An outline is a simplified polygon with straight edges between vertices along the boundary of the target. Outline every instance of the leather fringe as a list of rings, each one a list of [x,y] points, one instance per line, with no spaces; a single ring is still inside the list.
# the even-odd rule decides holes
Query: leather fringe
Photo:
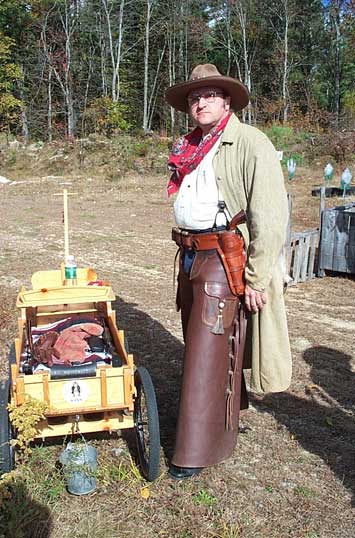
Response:
[[[215,324],[211,330],[212,333],[218,335],[224,334],[224,330],[222,313],[220,311],[217,317],[217,320]]]
[[[233,430],[232,415],[233,417],[233,394],[231,390],[227,389],[226,410],[226,430]]]
[[[233,402],[236,388],[235,383],[238,376],[238,368],[242,368],[244,349],[244,344],[246,333],[245,312],[243,304],[241,302],[238,306],[234,323],[233,332],[229,339],[229,358],[228,383],[226,394],[226,430],[233,430]]]
[[[229,338],[230,349],[229,354],[229,359],[230,363],[228,373],[228,385],[226,391],[227,396],[226,401],[226,430],[233,430],[233,424],[232,420],[233,416],[233,404],[234,390],[233,392],[234,384],[234,380],[235,354],[234,350],[235,346],[235,334]],[[234,326],[234,333],[235,331],[235,324]]]

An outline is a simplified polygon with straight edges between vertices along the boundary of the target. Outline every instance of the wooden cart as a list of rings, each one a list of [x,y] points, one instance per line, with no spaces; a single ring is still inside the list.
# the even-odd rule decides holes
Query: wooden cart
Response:
[[[117,327],[115,313],[110,303],[116,298],[108,283],[98,281],[93,269],[78,268],[76,286],[65,286],[64,267],[59,270],[34,272],[31,280],[33,289],[21,288],[16,303],[21,313],[18,322],[19,333],[10,352],[10,378],[0,384],[0,473],[9,472],[14,466],[14,451],[10,442],[13,432],[10,426],[7,405],[10,401],[20,407],[28,397],[46,402],[45,420],[39,422],[37,440],[77,433],[108,432],[126,428],[134,428],[137,442],[137,451],[142,473],[147,480],[154,480],[158,476],[160,445],[158,414],[154,389],[149,373],[144,367],[135,367],[133,357],[128,351],[124,331]],[[87,315],[103,325],[110,341],[111,359],[102,364],[76,365],[58,370],[55,366],[34,372],[28,365],[28,358],[31,354],[31,331],[67,319],[79,318]]]

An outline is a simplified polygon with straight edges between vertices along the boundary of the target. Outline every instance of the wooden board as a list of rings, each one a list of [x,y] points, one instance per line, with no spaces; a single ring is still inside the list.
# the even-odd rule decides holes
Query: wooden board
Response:
[[[102,413],[102,418],[98,418],[90,421],[88,416],[79,415],[78,425],[80,433],[84,434],[89,433],[118,431],[119,429],[134,428],[134,423],[133,416],[124,414],[125,413],[114,411]],[[38,433],[34,439],[44,439],[48,437],[67,436],[74,434],[77,415],[69,415],[64,417],[62,421],[54,423],[54,419],[42,420],[38,425]]]
[[[287,273],[291,276],[292,280],[291,285],[311,279],[316,276],[316,257],[319,241],[319,229],[311,229],[303,232],[299,232],[291,234],[290,242],[287,248]]]
[[[48,416],[62,414],[71,414],[75,412],[88,410],[88,412],[101,411],[107,409],[132,409],[133,375],[133,370],[128,366],[118,368],[106,368],[103,373],[99,367],[95,377],[50,380],[50,374],[18,375],[13,384],[14,396],[17,406],[25,401],[27,396],[45,402],[49,406]]]
[[[101,301],[111,301],[115,299],[115,297],[110,286],[83,286],[67,287],[63,286],[56,288],[48,288],[44,287],[39,289],[21,291],[18,295],[16,305],[18,308],[60,305],[71,305],[96,302]],[[53,311],[58,311],[58,307],[57,309],[53,309]]]

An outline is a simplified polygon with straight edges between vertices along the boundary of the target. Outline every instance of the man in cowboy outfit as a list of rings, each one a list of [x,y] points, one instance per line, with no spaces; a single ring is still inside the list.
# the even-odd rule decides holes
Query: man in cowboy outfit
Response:
[[[166,93],[166,101],[177,110],[189,113],[197,128],[174,144],[168,165],[173,172],[168,185],[168,195],[178,193],[174,203],[175,218],[178,228],[173,230],[173,238],[180,247],[177,305],[181,311],[185,350],[175,449],[169,472],[176,479],[188,478],[200,472],[202,468],[221,462],[230,456],[235,446],[238,429],[239,410],[247,408],[248,404],[242,368],[251,368],[251,389],[260,392],[278,392],[288,388],[291,376],[291,359],[283,294],[283,276],[281,266],[281,253],[285,242],[288,217],[288,208],[283,176],[275,148],[264,134],[256,128],[241,123],[234,113],[248,105],[249,95],[246,87],[234,78],[222,76],[213,64],[203,64],[194,68],[189,80],[170,87]],[[244,272],[245,290],[234,286],[226,259],[234,254],[240,266],[244,255],[246,259]],[[225,239],[233,241],[228,253],[223,251]],[[234,227],[241,219],[242,209],[247,221]],[[244,243],[245,254],[240,251],[240,242]],[[245,313],[247,319],[245,336]]]

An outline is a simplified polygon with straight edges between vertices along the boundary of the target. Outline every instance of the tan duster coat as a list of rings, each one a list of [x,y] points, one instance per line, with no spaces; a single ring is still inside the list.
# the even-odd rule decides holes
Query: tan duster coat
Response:
[[[248,256],[245,274],[246,280],[255,290],[267,290],[268,302],[259,313],[250,315],[248,322],[245,367],[252,367],[251,385],[253,390],[260,392],[278,392],[288,388],[291,380],[291,358],[283,294],[283,273],[280,254],[285,243],[288,214],[287,200],[282,171],[275,149],[266,136],[256,128],[243,124],[233,115],[227,125],[213,163],[219,189],[231,215],[234,215],[243,208],[247,215],[247,224],[240,227],[246,243]]]

